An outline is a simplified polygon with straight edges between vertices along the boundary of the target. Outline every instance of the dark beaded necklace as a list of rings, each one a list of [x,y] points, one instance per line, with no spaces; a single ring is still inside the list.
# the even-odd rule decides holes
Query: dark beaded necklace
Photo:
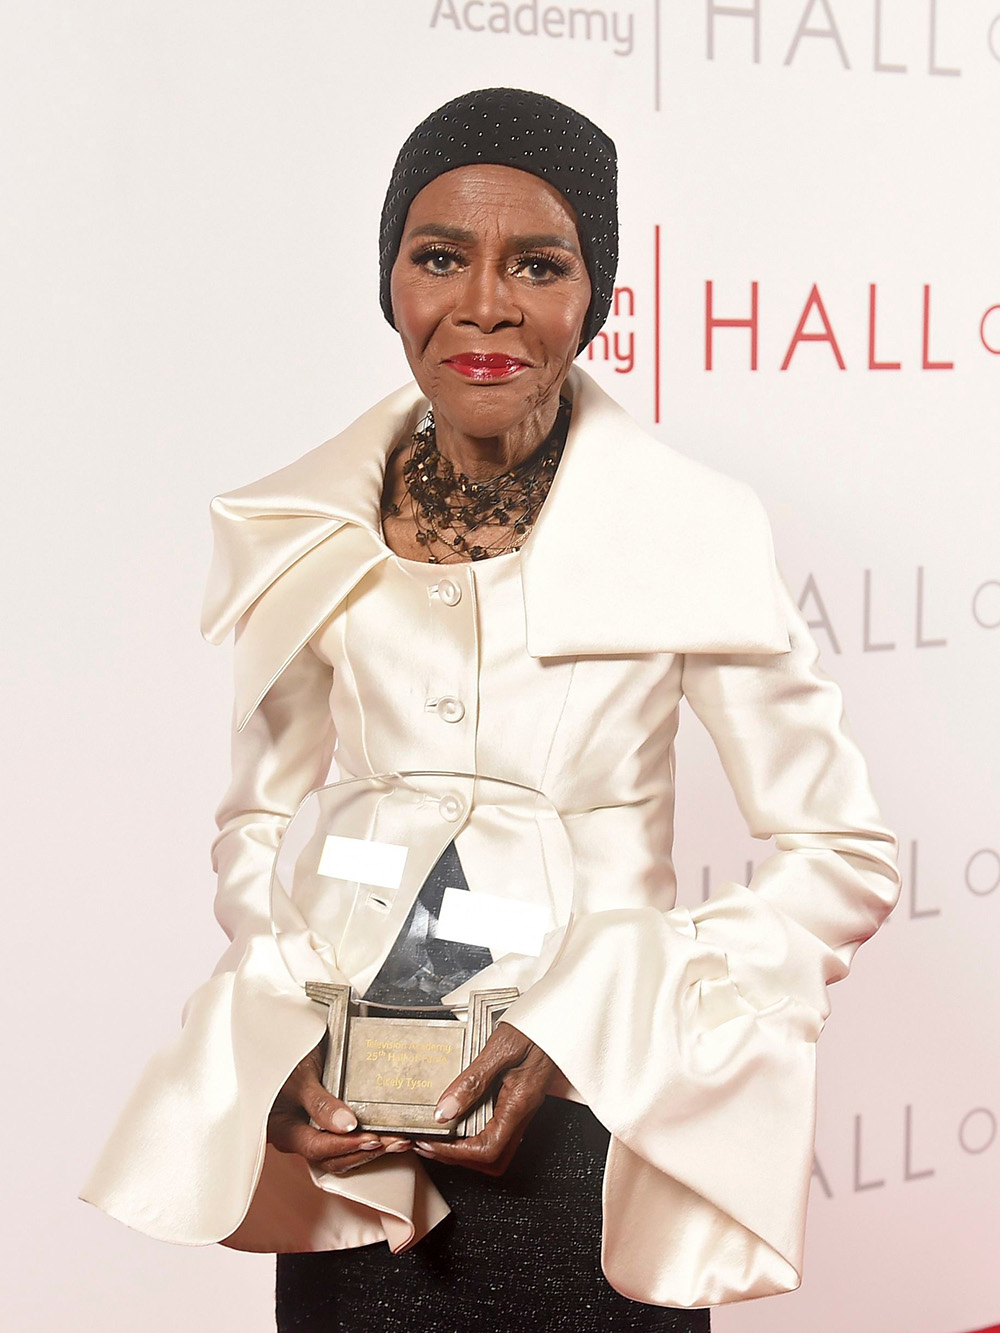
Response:
[[[520,549],[527,537],[549,491],[565,442],[571,411],[570,401],[561,397],[554,427],[537,451],[512,469],[480,482],[459,471],[438,451],[433,411],[429,411],[412,435],[412,450],[402,469],[417,541],[428,550],[428,564],[483,559]],[[500,527],[503,533],[490,543],[473,541],[473,534],[483,527]],[[383,506],[383,517],[399,515],[404,502]]]

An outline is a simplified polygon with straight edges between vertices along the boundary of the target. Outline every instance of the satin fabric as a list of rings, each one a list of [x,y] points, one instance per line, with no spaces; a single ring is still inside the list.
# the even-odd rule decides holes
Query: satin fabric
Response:
[[[571,837],[576,875],[575,922],[552,969],[509,1010],[507,1018],[546,1050],[613,1135],[605,1173],[603,1266],[610,1283],[632,1299],[677,1306],[714,1304],[787,1291],[799,1285],[815,1116],[815,1043],[829,1010],[827,986],[846,975],[857,947],[879,927],[899,895],[895,840],[877,810],[863,759],[845,726],[840,692],[818,666],[816,646],[775,569],[767,520],[754,493],[650,438],[577,367],[568,381],[575,407],[564,456],[538,523],[520,554],[444,567],[397,559],[382,540],[378,517],[385,458],[427,406],[413,384],[388,397],[342,434],[276,475],[213,501],[216,548],[203,629],[216,642],[236,627],[233,782],[218,812],[216,915],[232,941],[213,976],[188,1002],[182,1034],[150,1064],[82,1195],[115,1216],[159,1238],[280,1252],[336,1248],[386,1239],[396,1252],[410,1246],[448,1211],[417,1160],[391,1157],[338,1180],[264,1147],[266,1113],[289,1070],[322,1036],[323,1016],[291,981],[269,930],[270,866],[283,829],[305,793],[325,780],[333,754],[342,777],[399,768],[474,770],[539,788],[557,805]],[[748,885],[724,883],[697,909],[677,908],[671,855],[676,726],[684,697],[710,732],[751,834],[776,842]],[[325,968],[305,937],[299,943],[302,970],[322,980]],[[462,858],[469,876],[491,873],[487,838],[477,865]],[[462,703],[461,718],[436,706],[445,697]],[[628,535],[614,544],[593,540],[606,531]]]

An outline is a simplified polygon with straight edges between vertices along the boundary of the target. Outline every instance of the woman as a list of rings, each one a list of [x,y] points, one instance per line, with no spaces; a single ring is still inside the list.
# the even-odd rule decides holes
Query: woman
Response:
[[[217,916],[232,941],[212,979],[189,1001],[183,1033],[149,1068],[84,1196],[153,1236],[279,1252],[279,1328],[459,1328],[708,1328],[708,1305],[791,1290],[799,1283],[814,1120],[814,1044],[828,1012],[826,990],[890,911],[898,892],[894,838],[882,825],[860,754],[844,730],[840,693],[816,665],[816,646],[775,570],[767,520],[751,491],[652,440],[572,362],[608,316],[616,267],[615,152],[609,138],[574,110],[530,92],[491,88],[451,101],[418,126],[400,152],[382,213],[382,307],[400,335],[414,379],[298,463],[214,502],[217,550],[204,631],[214,642],[237,630],[233,783],[219,811]],[[441,1096],[442,1119],[465,1111],[496,1072],[504,1076],[495,1116],[483,1135],[458,1143],[360,1133],[351,1110],[322,1090],[317,1073],[323,1015],[286,978],[268,924],[268,877],[280,834],[305,793],[325,781],[336,737],[340,776],[404,769],[473,770],[538,788],[553,801],[570,832],[577,878],[577,919],[553,968],[514,1004],[473,1069]],[[671,857],[674,737],[683,696],[710,731],[752,834],[778,840],[748,886],[725,884],[693,912],[676,907]]]

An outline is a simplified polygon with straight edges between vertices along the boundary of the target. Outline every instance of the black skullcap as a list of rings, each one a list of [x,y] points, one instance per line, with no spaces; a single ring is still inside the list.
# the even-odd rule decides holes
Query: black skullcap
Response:
[[[458,167],[480,163],[499,164],[525,170],[551,183],[575,210],[583,257],[593,287],[579,349],[589,343],[604,323],[611,307],[618,258],[617,161],[615,145],[609,136],[581,113],[547,96],[522,89],[492,88],[469,92],[441,106],[413,130],[398,154],[383,206],[380,233],[380,301],[387,321],[395,328],[390,291],[390,275],[399,247],[409,205],[422,188],[437,176]]]

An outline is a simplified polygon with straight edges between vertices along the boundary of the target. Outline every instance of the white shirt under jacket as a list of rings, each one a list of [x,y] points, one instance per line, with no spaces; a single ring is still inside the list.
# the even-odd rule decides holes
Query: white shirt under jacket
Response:
[[[392,393],[341,434],[277,473],[212,502],[217,544],[203,631],[215,643],[236,627],[233,782],[219,810],[217,917],[232,941],[214,974],[187,1002],[182,1033],[148,1066],[82,1196],[155,1238],[279,1252],[347,1247],[384,1240],[405,1250],[448,1212],[416,1158],[391,1156],[342,1178],[313,1176],[303,1161],[265,1147],[266,1114],[289,1071],[323,1034],[324,1014],[288,976],[268,924],[269,876],[280,835],[305,793],[326,781],[334,747],[341,777],[405,768],[477,771],[542,789],[560,810],[570,834],[577,879],[576,919],[556,964],[506,1015],[549,1054],[612,1134],[605,1176],[603,1266],[610,1283],[634,1300],[693,1307],[789,1291],[799,1284],[814,1132],[814,1045],[828,1013],[827,984],[845,976],[857,947],[877,930],[899,895],[893,835],[882,824],[862,757],[845,729],[840,691],[816,665],[817,648],[775,570],[768,522],[754,493],[648,435],[578,367],[568,381],[575,402],[567,444],[549,497],[523,552],[478,563],[431,566],[396,558],[381,538],[379,508],[386,457],[427,408],[415,383]],[[677,906],[671,857],[676,723],[682,697],[710,731],[751,834],[776,843],[747,886],[726,882],[693,911]]]

